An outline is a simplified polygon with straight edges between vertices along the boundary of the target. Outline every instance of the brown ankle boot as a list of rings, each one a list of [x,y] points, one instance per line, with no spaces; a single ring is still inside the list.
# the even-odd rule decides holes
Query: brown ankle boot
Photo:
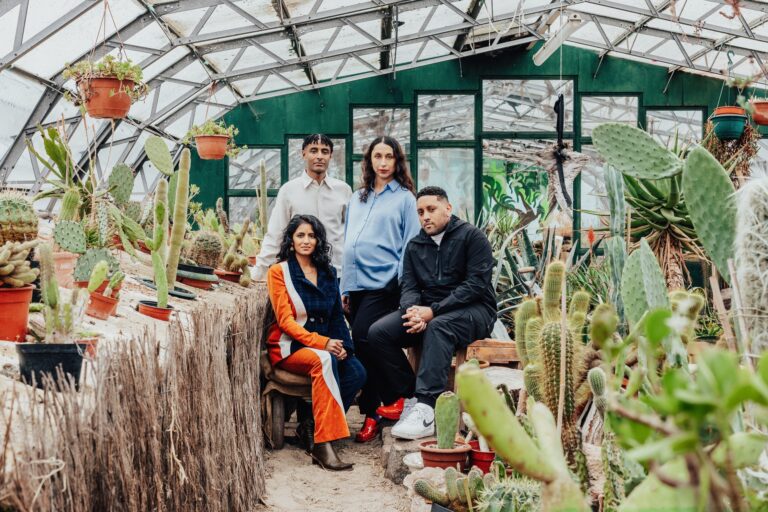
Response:
[[[318,464],[324,469],[335,471],[349,470],[353,468],[353,463],[346,463],[340,460],[333,447],[331,442],[325,442],[321,443],[315,443],[315,444],[310,454],[312,458],[313,464]]]

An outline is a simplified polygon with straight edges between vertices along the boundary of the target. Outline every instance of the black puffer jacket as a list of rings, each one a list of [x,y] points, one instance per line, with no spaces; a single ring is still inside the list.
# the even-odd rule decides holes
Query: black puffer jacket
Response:
[[[496,308],[496,301],[492,283],[492,275],[495,264],[490,244],[484,233],[474,226],[452,215],[439,247],[423,230],[408,243],[404,254],[403,273],[401,283],[401,299],[400,306],[404,310],[413,305],[431,306],[435,316],[474,304],[482,304],[495,318]]]

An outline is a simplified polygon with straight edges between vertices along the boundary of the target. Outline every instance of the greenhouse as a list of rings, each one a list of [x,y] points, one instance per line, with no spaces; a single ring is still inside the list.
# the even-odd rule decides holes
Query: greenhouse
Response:
[[[0,511],[29,511],[498,512],[507,511],[768,511],[768,226],[768,2],[747,0],[0,0],[0,436]]]

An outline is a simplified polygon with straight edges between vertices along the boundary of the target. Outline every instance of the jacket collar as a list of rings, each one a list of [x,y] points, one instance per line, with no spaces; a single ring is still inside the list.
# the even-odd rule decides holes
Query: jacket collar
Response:
[[[315,288],[323,292],[326,292],[329,285],[335,286],[335,278],[325,270],[318,268],[318,281],[316,285],[306,278],[297,259],[294,254],[291,254],[288,260],[288,264],[291,277],[294,282],[302,282],[310,287]]]

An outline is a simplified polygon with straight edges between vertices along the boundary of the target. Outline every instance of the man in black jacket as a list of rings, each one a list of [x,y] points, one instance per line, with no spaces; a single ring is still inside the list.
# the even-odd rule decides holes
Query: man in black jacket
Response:
[[[446,191],[438,187],[424,187],[417,195],[417,209],[423,230],[407,244],[403,258],[400,309],[380,319],[370,327],[368,337],[378,369],[374,373],[383,382],[375,383],[385,404],[399,404],[401,398],[407,398],[398,422],[391,432],[396,438],[416,439],[434,435],[434,408],[437,396],[445,390],[452,358],[457,347],[465,347],[475,340],[488,337],[496,319],[496,298],[491,282],[495,262],[490,244],[482,231],[452,214]],[[403,349],[422,343],[422,353],[417,376],[413,372]]]

